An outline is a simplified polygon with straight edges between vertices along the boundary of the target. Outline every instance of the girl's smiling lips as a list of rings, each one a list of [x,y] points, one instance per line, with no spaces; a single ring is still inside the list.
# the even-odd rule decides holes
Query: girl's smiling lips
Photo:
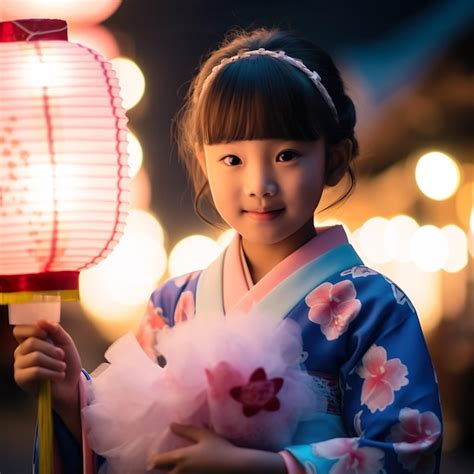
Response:
[[[251,218],[256,220],[263,221],[269,221],[274,219],[280,215],[283,212],[284,208],[275,209],[274,210],[270,209],[248,210],[243,210],[243,212]]]

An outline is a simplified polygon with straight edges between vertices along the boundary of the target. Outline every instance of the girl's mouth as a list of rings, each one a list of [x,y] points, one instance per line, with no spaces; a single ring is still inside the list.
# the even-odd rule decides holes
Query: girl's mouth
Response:
[[[259,221],[270,221],[275,219],[284,211],[283,207],[282,209],[271,210],[253,211],[248,211],[244,210],[243,212],[249,217],[252,219]]]

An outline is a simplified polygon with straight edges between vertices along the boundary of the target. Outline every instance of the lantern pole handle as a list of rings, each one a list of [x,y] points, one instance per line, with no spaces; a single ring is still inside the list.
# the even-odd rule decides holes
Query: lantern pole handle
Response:
[[[52,411],[51,381],[41,381],[38,396],[38,411],[37,416],[39,447],[39,474],[53,474],[53,434]],[[13,304],[9,304],[9,321],[11,325],[34,325],[40,320],[46,320],[53,323],[58,323],[60,320],[60,295],[35,295],[33,302]]]

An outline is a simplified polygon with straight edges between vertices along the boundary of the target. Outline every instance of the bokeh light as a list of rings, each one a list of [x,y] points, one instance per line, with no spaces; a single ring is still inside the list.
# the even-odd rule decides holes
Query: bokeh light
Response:
[[[151,199],[151,186],[150,179],[146,170],[143,165],[138,172],[131,181],[130,197],[130,201],[131,207],[138,209],[147,209],[150,207]]]
[[[129,130],[127,134],[127,139],[128,143],[127,147],[127,151],[129,155],[128,163],[129,165],[129,177],[132,178],[137,174],[140,169],[142,165],[143,159],[143,152],[142,147],[138,139],[134,133]]]
[[[440,322],[443,315],[442,284],[441,272],[425,272],[412,262],[405,263],[394,261],[389,264],[384,266],[383,273],[389,277],[406,294],[416,310],[420,320],[421,325],[425,334],[433,330]],[[400,303],[409,304],[403,300]]]
[[[112,66],[117,75],[121,90],[120,94],[123,100],[122,104],[125,109],[129,110],[135,106],[141,99],[145,90],[145,78],[141,70],[135,62],[128,58],[122,57],[111,59]]]
[[[474,209],[471,209],[468,236],[468,244],[469,252],[474,259]]]
[[[437,151],[425,154],[418,160],[415,173],[417,185],[424,194],[428,197],[435,200],[443,200],[448,198],[453,195],[459,186],[460,178],[460,173],[459,168],[456,162],[446,154]]]
[[[331,227],[337,225],[342,225],[344,229],[349,240],[351,239],[351,232],[349,228],[342,220],[334,218],[329,218],[320,220],[316,215],[313,220],[314,225],[316,228],[319,227]]]
[[[410,262],[410,245],[411,239],[414,233],[419,226],[417,222],[412,217],[405,215],[397,215],[389,220],[385,228],[384,240],[384,244],[387,254],[393,259],[400,262]]]
[[[440,270],[446,262],[448,258],[449,252],[448,242],[443,232],[435,226],[431,225],[426,225],[417,229],[413,235],[410,246],[410,253],[412,261],[422,270],[428,272],[434,272]]]
[[[108,60],[110,60],[120,55],[120,50],[113,34],[104,26],[78,26],[72,25],[68,27],[68,42],[80,44],[98,52]]]
[[[86,312],[96,321],[117,324],[127,322],[129,328],[132,320],[140,315],[151,293],[166,270],[167,257],[163,244],[163,230],[158,221],[150,214],[141,210],[131,209],[123,235],[120,241],[108,257],[97,265],[80,273],[80,281],[81,303]]]
[[[468,264],[467,239],[466,235],[462,229],[455,225],[452,224],[445,226],[441,229],[448,243],[449,252],[448,257],[442,268],[449,273],[454,273],[463,269]]]
[[[159,241],[163,246],[164,242],[164,231],[159,221],[150,213],[144,210],[138,209],[132,209],[127,220],[127,234],[149,235],[153,239]]]
[[[0,21],[13,20],[23,18],[61,18],[71,24],[83,24],[92,25],[100,23],[108,18],[115,12],[122,2],[122,0],[90,0],[86,2],[83,0],[2,0],[0,7]]]
[[[358,234],[359,244],[365,256],[373,262],[381,264],[389,261],[390,257],[387,252],[384,244],[385,242],[385,235],[386,227],[388,222],[387,219],[380,217],[375,217],[368,220],[362,225]]]
[[[211,238],[201,235],[192,235],[183,239],[176,244],[169,256],[169,273],[172,278],[180,275],[207,267],[222,251],[222,247]]]
[[[460,223],[463,228],[469,227],[470,223],[470,217],[472,212],[472,208],[474,201],[474,181],[470,181],[465,183],[461,186],[456,194],[455,200],[456,208],[456,213]],[[474,166],[470,168],[474,176]],[[470,167],[466,167],[469,171]]]
[[[222,248],[226,248],[230,243],[236,234],[236,232],[234,229],[230,228],[220,234],[216,240],[216,241]]]

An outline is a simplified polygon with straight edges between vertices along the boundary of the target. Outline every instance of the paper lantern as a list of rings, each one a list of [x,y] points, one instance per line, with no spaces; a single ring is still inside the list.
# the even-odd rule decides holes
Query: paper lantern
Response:
[[[0,24],[0,304],[10,304],[10,319],[13,324],[31,323],[32,317],[59,318],[59,300],[74,300],[78,298],[78,279],[80,271],[99,262],[109,254],[123,232],[128,207],[129,191],[126,116],[121,104],[117,78],[109,63],[97,53],[87,47],[67,42],[67,24],[61,20],[19,20]]]

